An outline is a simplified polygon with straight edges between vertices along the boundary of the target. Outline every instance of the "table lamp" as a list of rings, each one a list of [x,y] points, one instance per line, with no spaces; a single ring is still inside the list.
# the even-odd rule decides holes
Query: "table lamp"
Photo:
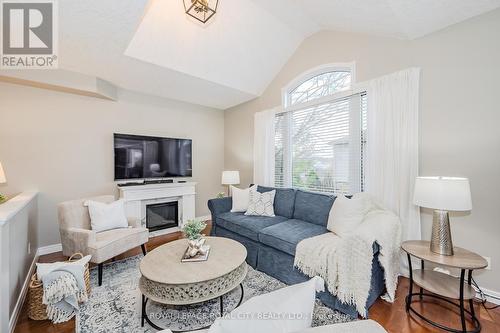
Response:
[[[4,171],[1,162],[0,164],[0,184],[5,183],[7,182]],[[6,200],[6,197],[4,196],[0,193],[0,204]]]
[[[223,171],[222,175],[222,179],[221,183],[228,186],[228,196],[230,196],[230,185],[235,185],[240,184],[240,178],[239,171]]]
[[[417,177],[415,182],[414,203],[419,206],[434,209],[433,216],[433,222],[430,246],[430,250],[435,253],[449,256],[453,255],[453,246],[448,211],[468,211],[472,209],[471,197],[469,180],[467,178],[449,177]]]

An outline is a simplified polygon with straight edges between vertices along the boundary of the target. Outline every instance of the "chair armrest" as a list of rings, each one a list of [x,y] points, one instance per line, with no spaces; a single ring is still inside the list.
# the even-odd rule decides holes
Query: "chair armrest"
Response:
[[[128,217],[130,218],[127,218],[129,226],[135,228],[142,227],[141,219],[133,217]]]
[[[68,228],[66,229],[60,229],[61,238],[63,249],[63,253],[66,255],[71,255],[77,252],[82,252],[85,256],[88,252],[88,248],[94,246],[96,242],[96,232],[91,230],[76,228]]]

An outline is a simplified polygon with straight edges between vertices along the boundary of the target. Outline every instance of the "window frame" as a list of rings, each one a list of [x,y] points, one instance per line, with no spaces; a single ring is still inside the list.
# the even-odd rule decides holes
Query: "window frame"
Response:
[[[288,123],[285,127],[288,131],[291,127],[292,118],[291,114],[295,111],[334,102],[357,94],[367,93],[367,83],[365,82],[358,84],[356,80],[356,66],[354,61],[347,63],[333,63],[321,65],[302,73],[295,78],[282,88],[282,107],[276,114],[282,114]],[[338,92],[309,101],[292,105],[289,105],[290,97],[291,92],[305,82],[319,75],[336,71],[350,71],[351,75],[351,85],[350,89]],[[284,187],[292,186],[292,171],[293,167],[292,154],[290,153],[291,145],[291,133],[288,132],[283,139],[283,183]],[[358,122],[358,119],[353,120]]]
[[[282,108],[280,113],[282,113],[326,103],[336,99],[349,96],[353,94],[353,89],[356,85],[356,66],[355,62],[349,62],[345,63],[334,63],[324,64],[303,72],[292,80],[284,87],[283,87],[281,92],[282,98]],[[289,96],[291,92],[307,81],[319,75],[320,75],[336,71],[349,71],[351,74],[351,87],[350,89],[338,92],[309,101],[292,105],[289,105]]]

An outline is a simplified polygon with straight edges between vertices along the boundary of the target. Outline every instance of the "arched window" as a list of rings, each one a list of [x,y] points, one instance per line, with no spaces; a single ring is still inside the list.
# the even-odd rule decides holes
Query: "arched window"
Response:
[[[341,70],[335,70],[315,75],[303,82],[287,94],[288,105],[290,106],[307,102],[323,97],[329,96],[335,93],[347,90],[351,88],[351,71]]]
[[[291,187],[322,192],[350,194],[363,191],[363,157],[366,143],[364,132],[366,125],[366,93],[353,93],[354,71],[354,64],[326,65],[307,72],[291,82],[283,91],[284,112],[277,114],[275,124],[275,185],[279,187]]]

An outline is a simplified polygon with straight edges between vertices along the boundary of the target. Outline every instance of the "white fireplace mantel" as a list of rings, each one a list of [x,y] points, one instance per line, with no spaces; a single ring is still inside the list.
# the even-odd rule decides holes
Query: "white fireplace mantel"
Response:
[[[187,221],[195,218],[195,198],[196,192],[195,190],[196,182],[187,182],[183,183],[177,182],[172,183],[152,184],[126,186],[119,187],[119,197],[125,201],[126,217],[140,219],[144,227],[146,222],[146,205],[167,202],[178,201],[179,209],[179,228],[175,228],[165,229],[169,232],[177,231]]]

